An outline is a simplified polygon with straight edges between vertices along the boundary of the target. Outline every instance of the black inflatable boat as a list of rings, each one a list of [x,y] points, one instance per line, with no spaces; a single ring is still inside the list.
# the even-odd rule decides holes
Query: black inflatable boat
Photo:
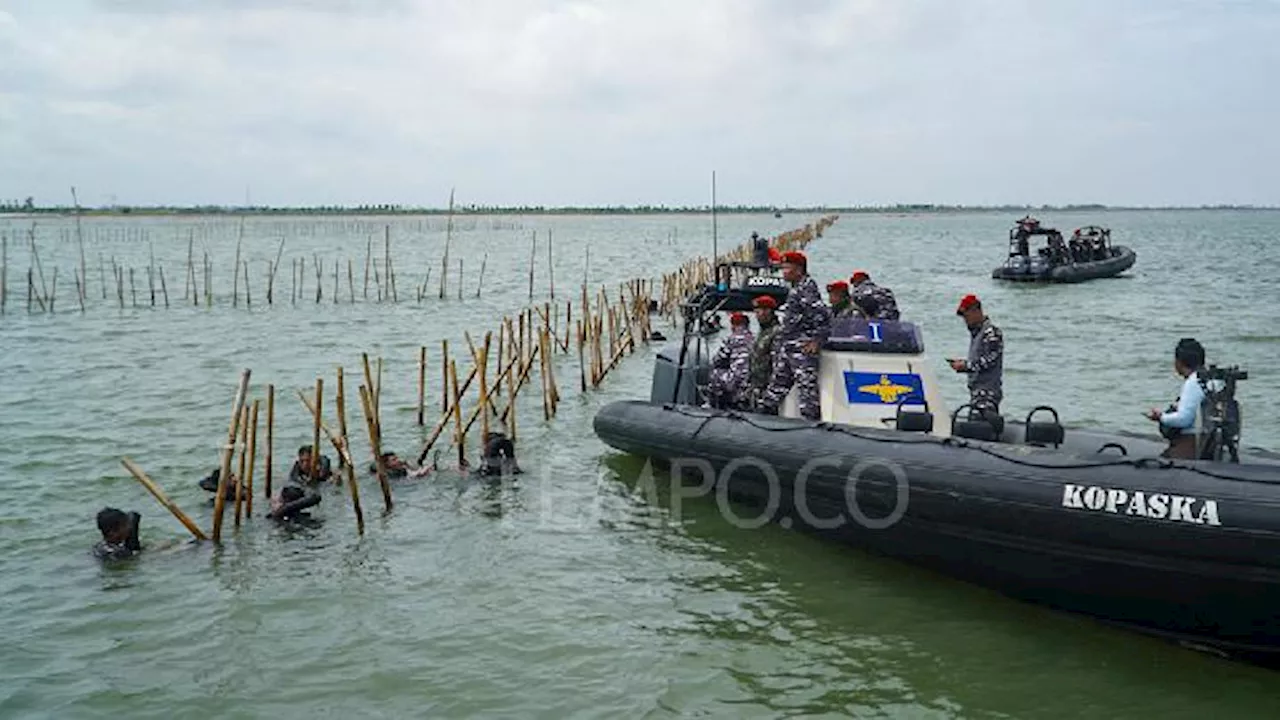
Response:
[[[1160,440],[1064,428],[1054,410],[1040,407],[1025,419],[981,418],[945,411],[924,357],[920,329],[910,324],[852,320],[837,325],[820,358],[823,423],[796,419],[792,402],[784,403],[782,417],[703,407],[698,394],[706,376],[706,337],[697,331],[659,353],[650,401],[617,401],[598,411],[593,424],[598,437],[617,450],[654,459],[708,494],[716,492],[760,508],[759,517],[911,562],[1027,600],[1256,662],[1280,666],[1280,455],[1261,450],[1239,450],[1239,407],[1234,400],[1234,381],[1248,376],[1231,368],[1207,372],[1211,401],[1201,412],[1211,425],[1201,444],[1202,460],[1174,461],[1159,458]],[[720,293],[709,291],[691,304],[713,308]]]
[[[1094,226],[1089,226],[1075,230],[1070,241],[1065,241],[1059,231],[1041,226],[1034,218],[1026,217],[1019,221],[1010,234],[1010,251],[1005,263],[991,271],[994,279],[1018,282],[1045,283],[1076,283],[1119,275],[1132,267],[1136,261],[1136,253],[1131,248],[1111,244],[1110,229]],[[1031,252],[1030,239],[1037,236],[1046,236],[1046,246]]]

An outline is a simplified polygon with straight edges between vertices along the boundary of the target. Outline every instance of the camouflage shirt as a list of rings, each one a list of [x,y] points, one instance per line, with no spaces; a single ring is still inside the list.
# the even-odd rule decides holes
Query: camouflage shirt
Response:
[[[752,351],[755,339],[749,329],[743,332],[734,332],[729,335],[722,344],[712,362],[712,367],[717,370],[726,371],[731,385],[739,384],[748,378]]]
[[[782,313],[780,322],[778,340],[784,344],[809,342],[810,341],[825,342],[830,331],[832,316],[831,308],[824,302],[817,284],[812,278],[806,275],[791,289],[785,302],[778,311]]]
[[[750,358],[749,381],[750,386],[763,389],[768,385],[771,376],[773,364],[773,353],[776,339],[780,330],[780,326],[776,319],[768,325],[761,324],[760,329],[755,339]]]
[[[873,319],[897,321],[900,317],[895,298],[891,290],[868,281],[864,281],[851,290],[853,301],[867,318]]]
[[[994,325],[989,318],[985,318],[981,324],[970,328],[971,340],[966,363],[968,375],[968,386],[971,390],[981,389],[999,392],[1002,388],[1003,354],[1003,338],[1001,330]]]

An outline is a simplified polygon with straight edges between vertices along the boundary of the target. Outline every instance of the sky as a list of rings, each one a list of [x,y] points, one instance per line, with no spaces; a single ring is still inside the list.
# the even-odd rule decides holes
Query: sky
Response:
[[[223,204],[304,205],[385,203],[442,207],[454,187],[460,204],[543,205],[706,205],[714,170],[720,204],[799,205],[1097,203],[1120,205],[1280,204],[1280,0],[0,0],[0,199],[33,197],[38,204],[67,204],[74,185],[83,204]]]

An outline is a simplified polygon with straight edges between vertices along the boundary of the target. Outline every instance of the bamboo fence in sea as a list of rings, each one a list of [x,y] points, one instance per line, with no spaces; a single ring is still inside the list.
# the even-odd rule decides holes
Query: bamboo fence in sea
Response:
[[[513,442],[519,438],[518,402],[537,369],[543,423],[552,421],[563,398],[556,368],[576,364],[580,394],[598,388],[620,361],[653,338],[652,318],[666,316],[674,323],[680,302],[710,281],[716,260],[699,256],[664,276],[657,287],[652,279],[638,278],[621,283],[611,291],[605,285],[593,291],[583,284],[573,301],[534,303],[502,318],[495,331],[486,331],[479,341],[465,332],[466,354],[453,357],[448,339],[442,340],[439,361],[440,410],[415,460],[421,466],[443,441],[448,443],[444,451],[456,451],[460,468],[466,465],[468,437],[478,421],[481,449],[495,424],[501,423]],[[229,487],[236,526],[251,515],[260,408],[265,405],[266,413],[262,492],[266,498],[272,497],[275,387],[268,384],[266,397],[250,400],[247,396],[251,370],[245,369],[237,389],[219,465],[220,474],[211,532],[206,536],[129,457],[122,464],[197,538],[220,542]],[[297,392],[313,426],[312,463],[319,457],[322,434],[341,461],[332,482],[349,489],[358,531],[364,533],[364,516],[346,414],[346,378],[343,366],[336,367],[333,414],[326,416],[323,378],[317,378],[314,388]],[[362,353],[358,392],[371,461],[387,513],[394,507],[390,480],[383,460],[381,408],[382,360]],[[829,215],[808,226],[771,238],[770,245],[781,251],[804,248],[838,218]],[[416,424],[426,429],[428,376],[427,347],[418,350]],[[749,261],[753,249],[747,243],[719,256],[718,261]],[[458,365],[470,359],[470,369],[460,373]]]

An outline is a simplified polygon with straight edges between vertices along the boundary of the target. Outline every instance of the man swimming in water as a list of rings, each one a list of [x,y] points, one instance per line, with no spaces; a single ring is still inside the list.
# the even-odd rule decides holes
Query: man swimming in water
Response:
[[[289,476],[291,482],[303,484],[314,484],[332,479],[331,463],[328,457],[320,454],[318,472],[312,472],[312,449],[309,444],[299,447],[297,459],[291,469]]]
[[[393,479],[403,478],[409,475],[412,469],[406,461],[393,452],[383,452],[382,458],[385,471],[388,478]],[[376,461],[369,464],[369,472],[376,475],[377,469],[377,464]]]
[[[489,437],[485,445],[480,466],[477,472],[484,475],[494,476],[508,474],[519,474],[523,472],[519,467],[516,461],[514,443],[506,435],[504,428],[498,427],[490,432]]]
[[[208,476],[200,480],[198,484],[201,489],[212,494],[216,498],[219,483],[220,473],[220,468],[214,468]],[[233,473],[230,475],[224,491],[225,499],[234,501],[237,481],[237,476]]]
[[[302,488],[295,485],[290,485],[281,489],[280,493],[271,501],[271,510],[266,514],[268,518],[280,522],[303,521],[312,519],[310,515],[306,510],[320,503],[322,498],[318,493],[306,491]]]
[[[135,512],[127,513],[115,508],[107,507],[98,512],[96,520],[103,539],[93,547],[93,553],[99,560],[121,560],[129,558],[141,551],[139,536],[140,514]]]

